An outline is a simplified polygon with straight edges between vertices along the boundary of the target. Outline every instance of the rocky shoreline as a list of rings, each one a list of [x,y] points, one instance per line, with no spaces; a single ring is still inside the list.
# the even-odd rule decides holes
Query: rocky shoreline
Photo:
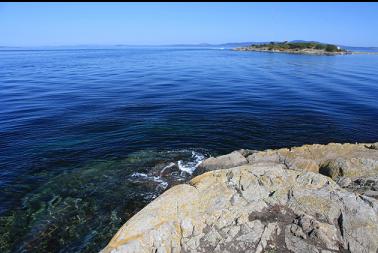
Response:
[[[260,151],[250,150],[239,150],[226,155],[206,159],[195,172],[197,176],[186,184],[177,185],[169,189],[139,212],[123,225],[109,243],[101,252],[266,252],[316,252],[320,253],[341,252],[378,252],[378,143],[344,144],[331,143],[327,145],[306,145],[299,147]]]

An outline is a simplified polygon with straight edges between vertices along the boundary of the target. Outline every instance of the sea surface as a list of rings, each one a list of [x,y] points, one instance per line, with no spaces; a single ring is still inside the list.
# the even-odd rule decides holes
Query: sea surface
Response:
[[[343,142],[378,142],[378,55],[315,56],[233,51],[228,48],[206,47],[195,48],[169,47],[121,47],[104,49],[72,48],[64,49],[0,50],[0,252],[95,252],[104,247],[120,226],[139,210],[169,187],[190,179],[198,164],[208,156],[223,154],[242,148],[259,150],[316,143]]]

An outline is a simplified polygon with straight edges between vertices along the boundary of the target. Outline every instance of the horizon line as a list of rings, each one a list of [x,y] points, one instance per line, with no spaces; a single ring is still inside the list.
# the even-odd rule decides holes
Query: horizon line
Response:
[[[181,43],[159,44],[124,44],[120,43],[112,44],[77,44],[55,45],[27,45],[22,46],[20,45],[14,46],[4,45],[0,45],[0,49],[3,48],[32,48],[39,47],[37,48],[44,47],[110,47],[108,46],[115,47],[136,47],[141,46],[152,47],[175,46],[220,46],[230,44],[243,44],[264,43],[268,43],[268,41],[247,41],[243,42],[235,42],[213,43],[209,43],[205,42],[197,43]],[[378,46],[357,46],[343,45],[336,43],[333,44],[335,45],[347,47],[352,47],[373,48],[377,48]],[[333,43],[318,42],[325,44],[331,44]],[[305,42],[310,42],[310,40],[301,40]],[[300,40],[291,40],[294,41],[302,41]],[[282,42],[280,41],[271,41],[274,42]]]

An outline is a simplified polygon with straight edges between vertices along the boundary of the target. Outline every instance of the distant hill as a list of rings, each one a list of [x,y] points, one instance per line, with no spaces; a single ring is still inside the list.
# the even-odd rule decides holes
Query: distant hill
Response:
[[[352,51],[369,52],[378,52],[378,47],[360,47],[344,46],[339,46],[347,50]]]
[[[178,44],[164,45],[162,46],[183,47],[243,47],[253,45],[259,45],[268,44],[272,41],[249,41],[247,42],[233,42],[214,44],[209,43],[187,44]],[[368,50],[378,50],[378,47],[363,47],[347,46],[339,44],[333,44],[347,50],[355,51]],[[287,42],[292,43],[309,43],[324,44],[328,44],[328,43],[311,40],[292,40]],[[274,43],[278,43],[281,41],[273,41]]]
[[[165,45],[163,46],[183,47],[191,46],[200,47],[240,47],[254,45],[259,45],[268,44],[272,41],[259,41],[260,42],[254,41],[250,41],[248,42],[232,42],[216,44],[205,43],[191,44],[177,44]],[[298,40],[294,40],[292,41],[288,41],[291,43],[319,43],[321,42],[314,41]],[[279,41],[273,41],[275,43],[279,43]]]
[[[268,42],[232,42],[230,43],[225,43],[216,45],[219,46],[229,46],[233,47],[238,46],[247,46],[253,44],[264,44]]]
[[[321,43],[317,41],[312,41],[302,40],[293,40],[288,42],[295,43]]]
[[[230,47],[247,46],[253,44],[260,44],[269,43],[267,42],[230,42],[228,43],[213,44],[207,43],[189,44],[179,44],[161,45],[163,46],[182,47],[189,47],[187,46],[194,47]]]

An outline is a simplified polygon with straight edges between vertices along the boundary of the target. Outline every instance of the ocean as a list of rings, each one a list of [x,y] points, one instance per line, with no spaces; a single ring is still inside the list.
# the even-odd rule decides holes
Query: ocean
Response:
[[[378,142],[378,55],[317,56],[233,51],[228,48],[206,47],[114,47],[110,48],[56,48],[25,50],[0,50],[0,252],[94,252],[103,248],[123,223],[139,210],[171,186],[189,180],[199,163],[206,157],[223,154],[242,148],[259,150],[317,143],[324,144],[332,142]]]

